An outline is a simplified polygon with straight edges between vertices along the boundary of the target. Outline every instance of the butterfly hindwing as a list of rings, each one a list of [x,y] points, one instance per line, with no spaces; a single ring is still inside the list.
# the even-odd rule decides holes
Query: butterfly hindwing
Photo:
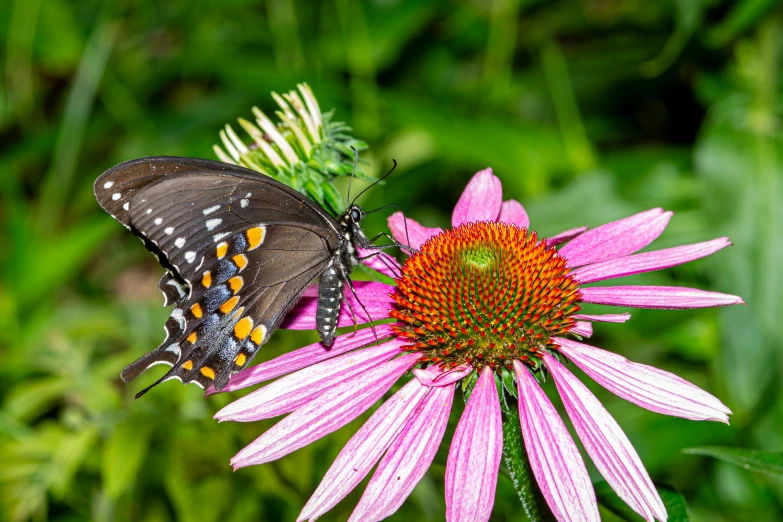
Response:
[[[171,379],[197,383],[203,387],[213,384],[219,389],[225,385],[231,373],[245,367],[281,322],[285,314],[297,301],[304,289],[322,273],[332,258],[339,242],[337,223],[318,206],[284,185],[241,168],[210,161],[184,158],[148,158],[119,165],[103,174],[95,184],[96,196],[103,207],[138,235],[169,271],[158,284],[167,305],[176,304],[165,327],[167,338],[160,346],[127,367],[122,374],[123,381],[132,379],[153,365],[163,363],[173,366],[156,384]]]

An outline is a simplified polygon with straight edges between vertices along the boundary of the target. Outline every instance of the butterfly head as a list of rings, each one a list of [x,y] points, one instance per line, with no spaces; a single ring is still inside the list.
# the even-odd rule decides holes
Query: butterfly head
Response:
[[[343,214],[340,220],[340,223],[346,238],[350,243],[355,243],[359,246],[367,246],[367,239],[361,227],[361,222],[366,214],[359,205],[352,204]]]
[[[349,219],[352,225],[359,225],[365,214],[359,206],[353,203],[346,212],[346,215]]]

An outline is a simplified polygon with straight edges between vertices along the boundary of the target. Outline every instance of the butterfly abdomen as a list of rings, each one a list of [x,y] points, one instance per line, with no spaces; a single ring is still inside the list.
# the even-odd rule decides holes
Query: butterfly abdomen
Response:
[[[344,282],[339,270],[335,265],[334,259],[327,269],[322,275],[319,283],[318,300],[318,304],[316,314],[316,327],[323,343],[327,346],[331,345],[335,336],[335,332],[337,324],[337,320],[343,300],[343,292]]]

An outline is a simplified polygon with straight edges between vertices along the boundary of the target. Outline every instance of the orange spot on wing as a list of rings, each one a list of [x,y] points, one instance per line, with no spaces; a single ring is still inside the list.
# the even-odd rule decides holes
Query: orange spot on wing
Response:
[[[200,369],[200,373],[204,376],[212,380],[214,380],[215,376],[215,374],[214,370],[209,367],[205,366]]]
[[[240,272],[247,266],[248,262],[247,256],[243,254],[239,254],[232,257],[233,262],[235,263],[238,268]]]
[[[235,359],[235,364],[240,367],[244,365],[246,361],[246,357],[245,354],[239,354]]]
[[[248,250],[252,250],[256,248],[263,242],[265,234],[265,228],[260,226],[251,228],[246,231],[246,236],[248,240],[249,245]]]
[[[223,314],[227,314],[232,311],[237,304],[239,300],[239,296],[234,296],[222,304],[219,309]]]
[[[263,325],[259,325],[253,330],[250,337],[252,342],[256,345],[260,345],[263,341],[266,335],[266,329]]]
[[[195,343],[197,339],[197,335],[196,332],[193,332],[185,339],[192,344],[196,344]]]
[[[253,325],[253,320],[249,317],[244,317],[234,325],[234,333],[236,337],[240,340],[244,340],[250,333]]]
[[[188,360],[182,364],[182,366],[184,369],[189,371],[190,370],[193,368],[193,362],[192,360]]]
[[[218,259],[222,259],[226,255],[228,248],[228,244],[225,242],[221,242],[216,248],[216,254]]]
[[[239,276],[236,276],[229,279],[228,283],[233,293],[233,294],[237,294],[243,285],[243,278]]]
[[[203,275],[202,280],[202,284],[205,288],[209,288],[212,284],[212,280],[211,271],[205,271]]]
[[[203,314],[202,308],[201,307],[199,303],[194,303],[196,304],[192,305],[190,309],[192,314],[197,318],[201,318]]]

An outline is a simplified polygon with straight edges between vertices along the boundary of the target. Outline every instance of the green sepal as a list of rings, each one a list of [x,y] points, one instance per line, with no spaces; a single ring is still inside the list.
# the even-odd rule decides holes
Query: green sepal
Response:
[[[504,389],[512,396],[516,398],[518,397],[517,392],[516,378],[514,372],[503,367],[502,372],[502,380]]]
[[[462,379],[462,385],[463,399],[466,405],[476,384],[478,377],[478,373],[474,371],[466,378]]]

